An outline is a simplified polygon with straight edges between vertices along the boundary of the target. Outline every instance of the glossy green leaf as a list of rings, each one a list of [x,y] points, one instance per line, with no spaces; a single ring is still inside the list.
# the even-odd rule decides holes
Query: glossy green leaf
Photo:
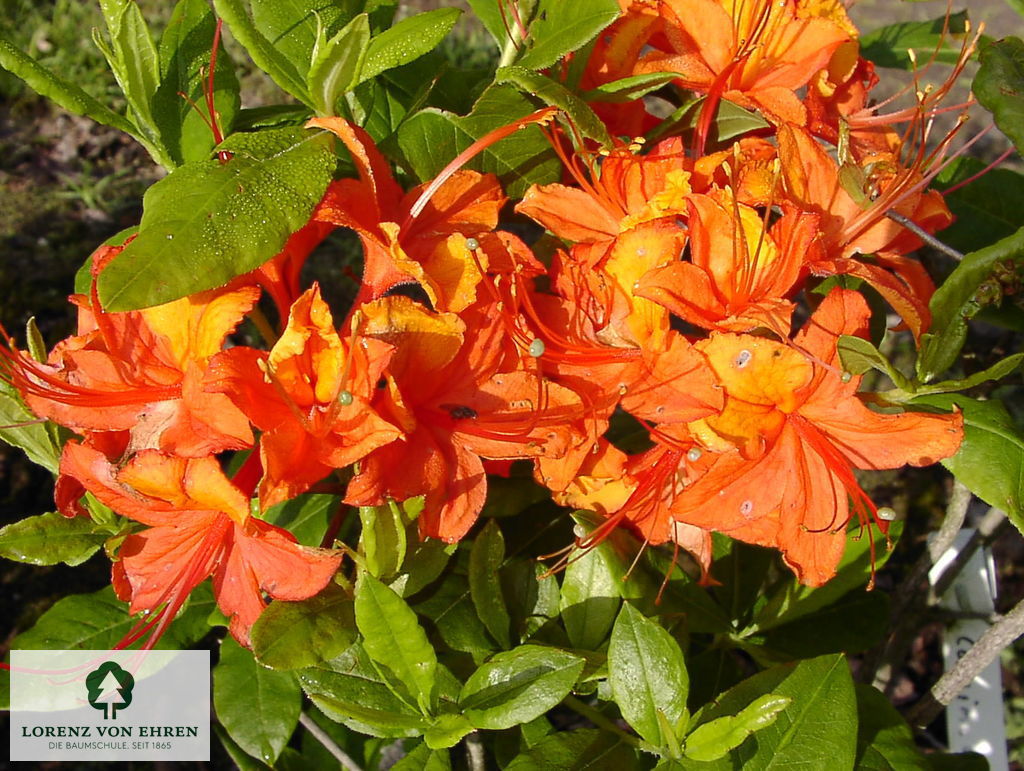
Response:
[[[433,108],[421,110],[403,122],[394,139],[398,152],[418,179],[427,180],[437,175],[450,160],[491,131],[535,112],[536,106],[509,85],[488,87],[476,102],[471,113],[461,116]],[[531,184],[544,184],[559,179],[561,165],[538,126],[528,126],[494,143],[468,162],[466,167],[496,174],[510,197],[521,196]]]
[[[0,556],[15,561],[36,565],[51,565],[62,563],[74,566],[82,563],[98,550],[111,533],[100,528],[90,519],[83,517],[68,518],[58,513],[47,513],[30,517],[8,525],[0,529]]]
[[[774,723],[780,712],[790,704],[791,698],[768,694],[755,700],[735,716],[724,716],[701,725],[686,738],[685,754],[688,758],[698,761],[712,761],[720,759],[737,747],[751,734]]]
[[[890,628],[890,608],[888,595],[882,592],[857,589],[847,594],[834,603],[782,625],[776,626],[764,634],[750,638],[750,642],[761,647],[765,656],[775,660],[788,660],[808,658],[828,653],[856,653],[864,651],[882,641]],[[857,624],[850,624],[850,618],[857,618]]]
[[[405,561],[398,576],[389,583],[390,587],[403,597],[408,597],[418,593],[440,576],[458,546],[454,544],[448,544],[435,539],[421,541],[417,539],[411,551],[407,553]]]
[[[619,102],[628,103],[640,98],[670,83],[679,77],[678,73],[664,72],[654,72],[631,76],[606,83],[580,95],[587,102],[596,101],[617,103]]]
[[[612,140],[605,125],[584,100],[550,77],[520,66],[499,67],[495,77],[497,84],[509,83],[550,106],[556,107],[563,111],[583,136],[594,140],[603,146],[611,146]]]
[[[716,699],[713,706],[703,714],[702,724],[722,716],[736,714],[765,694],[788,698],[792,701],[770,725],[760,730],[730,754],[731,765],[751,771],[796,767],[805,768],[852,768],[855,759],[857,712],[853,683],[845,657],[830,655],[802,661],[797,664],[774,667],[744,681]]]
[[[310,70],[319,34],[329,38],[349,22],[365,4],[359,0],[250,0],[253,22],[260,33],[273,45],[274,49],[284,56],[300,75],[305,76]]]
[[[329,584],[323,591],[309,599],[297,602],[276,601],[270,604],[252,627],[251,634],[253,653],[262,664],[273,669],[288,670],[313,666],[336,657],[345,651],[355,640],[356,634],[353,602],[348,594],[334,584]]]
[[[25,82],[30,88],[70,112],[88,117],[98,122],[126,133],[146,144],[137,128],[125,117],[114,112],[79,87],[62,79],[24,53],[5,36],[0,35],[0,66]]]
[[[222,746],[239,771],[265,771],[271,767],[252,757],[241,748],[219,724],[213,723],[212,728]]]
[[[140,620],[128,615],[126,603],[118,600],[110,586],[94,593],[70,595],[59,600],[40,617],[33,627],[16,637],[10,647],[14,649],[43,650],[104,650],[114,648]],[[187,604],[178,618],[171,623],[156,645],[157,649],[175,649],[190,646],[198,640],[194,614]],[[208,612],[208,606],[197,602],[198,613]],[[194,591],[195,596],[209,592],[201,587]]]
[[[962,411],[964,422],[964,439],[958,452],[953,457],[942,460],[943,465],[974,494],[989,504],[1006,511],[1010,519],[1018,529],[1024,532],[1024,433],[1002,403],[996,400],[982,401],[959,395],[936,395],[916,399],[915,402],[951,410],[954,405]]]
[[[449,7],[436,9],[417,14],[401,21],[372,39],[363,64],[360,81],[366,81],[386,71],[414,61],[435,48],[451,29],[461,13],[461,9]]]
[[[141,10],[137,4],[128,0],[100,3],[104,15],[110,39],[109,47],[105,44],[101,48],[139,125],[147,125],[152,123],[150,104],[160,78],[160,70],[157,52]]]
[[[1000,380],[1016,372],[1024,362],[1024,353],[1017,353],[1000,360],[990,367],[961,379],[934,383],[917,389],[916,394],[925,395],[935,393],[945,393],[955,391],[963,391],[974,387],[986,382]]]
[[[770,126],[761,116],[723,99],[718,105],[709,138],[712,143],[726,141]],[[647,140],[654,141],[670,136],[682,134],[684,139],[688,139],[700,118],[707,97],[699,97],[680,106],[646,135]]]
[[[435,718],[424,733],[424,740],[428,747],[434,750],[441,750],[452,747],[474,730],[474,726],[464,715],[451,713],[443,713]]]
[[[251,652],[241,647],[229,636],[221,645],[219,661],[213,672],[213,702],[218,721],[244,751],[272,765],[296,729],[301,705],[301,690],[293,673],[272,671],[257,663]]]
[[[318,39],[307,81],[310,98],[319,116],[330,116],[336,114],[338,99],[353,88],[359,82],[370,41],[370,29],[368,16],[361,13],[333,37]]]
[[[663,748],[677,737],[665,733],[666,725],[657,718],[660,711],[669,727],[675,728],[685,713],[689,681],[682,653],[677,643],[667,631],[627,603],[623,605],[614,626],[608,652],[609,678],[612,692],[624,718],[642,737],[655,746]]]
[[[205,0],[179,0],[159,42],[160,81],[152,100],[152,117],[162,145],[176,164],[208,159],[216,143],[215,138],[207,122],[209,118],[206,95],[209,84],[209,66],[217,22]],[[221,45],[218,49],[213,94],[219,127],[224,135],[229,132],[239,109],[239,85],[231,59]]]
[[[912,730],[892,705],[886,696],[871,686],[856,684],[858,720],[856,771],[928,771],[931,767],[916,745]]]
[[[359,508],[359,516],[363,527],[359,547],[365,561],[366,569],[374,576],[384,578],[395,575],[404,561],[407,547],[406,528],[407,524],[398,505],[393,502],[379,506]]]
[[[858,337],[846,335],[840,335],[837,344],[837,351],[845,371],[855,375],[862,375],[870,369],[874,369],[887,375],[899,389],[910,391],[914,388],[905,376],[891,364],[887,358],[868,340]]]
[[[996,124],[1014,143],[1019,150],[1024,147],[1024,42],[1018,37],[1008,37],[984,46],[980,53],[980,66],[973,82],[972,89],[979,103],[993,113]]]
[[[504,648],[511,647],[510,629],[511,621],[503,595],[499,572],[505,557],[505,547],[500,528],[494,520],[489,520],[474,540],[470,554],[469,571],[469,582],[472,601],[478,615],[491,635]]]
[[[612,629],[619,611],[620,599],[620,580],[610,568],[604,554],[608,547],[602,544],[570,562],[564,571],[560,603],[563,621],[570,640],[574,647],[589,650],[597,650],[604,643]]]
[[[392,771],[450,771],[451,765],[449,753],[443,750],[433,750],[423,742],[418,744],[396,763],[391,767]]]
[[[244,47],[255,64],[272,78],[276,84],[303,103],[309,104],[309,97],[302,77],[296,68],[257,27],[249,15],[242,0],[213,0],[216,15],[225,21],[235,39]]]
[[[22,449],[33,462],[56,474],[59,467],[61,449],[54,436],[51,426],[37,422],[38,418],[28,410],[13,387],[0,380],[0,427],[0,440],[12,446]]]
[[[343,506],[340,496],[321,494],[304,494],[275,505],[266,510],[263,515],[263,519],[292,533],[301,544],[314,547],[319,547],[333,518]]]
[[[316,706],[332,719],[362,733],[383,737],[405,737],[422,735],[428,724],[416,709],[407,705],[393,693],[361,646],[356,644],[338,657],[315,667],[302,670],[297,674],[299,682]]]
[[[449,572],[428,592],[416,604],[417,611],[432,621],[445,645],[455,650],[476,654],[482,654],[495,650],[495,644],[487,633],[471,601],[471,594],[466,577],[455,572]]]
[[[1024,228],[992,245],[966,255],[957,267],[932,296],[929,305],[933,318],[932,328],[922,338],[922,351],[918,361],[918,376],[926,383],[952,366],[964,343],[967,333],[967,322],[998,292],[999,276],[1004,272],[1013,270],[1014,264],[1024,255]]]
[[[466,0],[474,15],[483,25],[491,35],[500,51],[510,44],[507,24],[508,23],[507,8],[500,4],[505,0]],[[529,20],[533,16],[538,0],[518,0],[517,8],[521,19]]]
[[[506,766],[505,771],[605,771],[609,769],[632,769],[638,767],[637,753],[613,734],[590,729],[576,729],[569,731],[556,732],[539,741],[524,753],[517,756]]]
[[[285,128],[232,136],[220,147],[235,154],[226,164],[215,160],[185,164],[147,190],[139,235],[101,272],[98,283],[100,298],[106,309],[115,311],[161,304],[195,292],[223,285],[233,278],[255,268],[278,253],[290,236],[305,224],[328,184],[336,161],[327,132]]]
[[[912,68],[912,61],[906,50],[913,49],[919,62],[928,61],[934,54],[937,62],[951,64],[957,61],[961,48],[958,36],[964,33],[967,20],[966,10],[952,15],[947,19],[943,16],[929,21],[902,22],[891,24],[864,34],[861,38],[861,54],[877,66],[906,69]]]
[[[538,70],[547,68],[554,64],[566,54],[579,49],[593,39],[619,16],[620,8],[617,0],[574,0],[568,3],[561,0],[542,0],[528,27],[528,37],[524,52],[516,59],[516,64],[527,69]]]
[[[560,703],[570,692],[584,666],[584,659],[559,649],[533,645],[521,645],[510,651],[498,653],[474,672],[464,685],[459,700],[461,709],[475,728],[499,730],[535,719]]]
[[[991,169],[964,186],[950,193],[944,193],[945,201],[956,218],[952,225],[937,234],[943,242],[962,252],[970,252],[1011,235],[1024,226],[1024,174],[1008,168]],[[985,169],[987,164],[979,159],[970,157],[958,157],[935,179],[935,187],[943,191],[977,175]]]
[[[372,659],[389,670],[397,679],[405,685],[423,714],[432,714],[437,706],[438,695],[435,675],[437,668],[436,655],[412,609],[392,590],[368,573],[362,573],[358,584],[355,603],[356,624],[364,638],[364,648]]]

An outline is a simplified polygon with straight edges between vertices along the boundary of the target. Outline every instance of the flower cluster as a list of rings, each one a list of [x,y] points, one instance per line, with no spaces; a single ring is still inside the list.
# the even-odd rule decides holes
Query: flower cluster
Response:
[[[687,134],[618,141],[602,149],[557,126],[551,108],[537,114],[565,168],[562,182],[533,187],[510,207],[550,233],[545,250],[498,226],[509,202],[496,177],[460,168],[405,192],[367,132],[344,118],[318,118],[308,125],[334,133],[351,157],[358,175],[332,182],[310,220],[271,262],[227,285],[149,309],[112,313],[100,307],[94,281],[121,246],[103,247],[92,256],[93,290],[75,297],[80,327],[41,363],[6,341],[2,370],[33,412],[78,434],[64,446],[56,497],[65,515],[85,515],[85,493],[143,526],[119,544],[114,570],[115,589],[159,631],[199,582],[212,575],[218,603],[243,643],[267,599],[301,600],[321,590],[339,567],[340,552],[306,547],[259,514],[332,479],[350,505],[371,506],[423,496],[420,535],[455,542],[469,532],[487,499],[487,473],[507,473],[510,461],[525,460],[560,504],[595,511],[606,519],[587,541],[623,525],[653,544],[673,542],[693,554],[709,581],[711,531],[778,549],[801,582],[816,587],[834,575],[853,514],[866,526],[887,526],[853,472],[932,463],[957,451],[963,433],[960,415],[894,411],[859,392],[860,378],[843,371],[836,345],[842,335],[867,336],[871,312],[857,285],[877,290],[917,340],[928,327],[932,281],[910,254],[922,242],[890,214],[932,233],[953,219],[938,193],[926,190],[943,151],[924,151],[924,125],[942,93],[922,93],[915,109],[884,116],[868,97],[878,78],[858,53],[857,32],[837,0],[623,0],[623,15],[596,41],[583,70],[583,89],[650,73],[670,73],[674,85],[701,97]],[[344,318],[334,318],[317,284],[303,290],[298,277],[309,253],[336,227],[358,233],[364,254],[361,287]],[[593,107],[614,136],[634,137],[660,125],[644,99]],[[260,349],[227,342],[264,296],[284,321]],[[715,138],[716,111],[727,102],[754,112],[765,126],[728,143]],[[608,425],[625,414],[644,436],[625,442]],[[229,451],[249,452],[230,479],[217,456]]]

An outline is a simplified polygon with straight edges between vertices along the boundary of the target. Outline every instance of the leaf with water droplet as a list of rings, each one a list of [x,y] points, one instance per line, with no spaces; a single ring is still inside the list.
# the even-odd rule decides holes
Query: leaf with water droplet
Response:
[[[100,300],[109,311],[120,311],[160,304],[203,290],[217,287],[263,264],[282,249],[290,235],[305,225],[328,185],[336,162],[328,133],[285,127],[229,137],[219,148],[234,154],[226,164],[213,160],[185,164],[151,187],[144,196],[144,210],[138,236],[105,267],[98,280]]]

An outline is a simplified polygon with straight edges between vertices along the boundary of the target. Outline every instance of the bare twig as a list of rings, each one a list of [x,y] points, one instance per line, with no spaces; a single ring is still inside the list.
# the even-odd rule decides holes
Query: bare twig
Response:
[[[362,771],[364,770],[339,746],[334,741],[317,723],[304,712],[300,712],[299,719],[300,724],[334,757],[338,760],[342,767],[350,771]]]
[[[911,231],[923,241],[933,248],[943,253],[957,261],[961,261],[964,257],[962,253],[949,246],[929,233],[907,217],[892,210],[890,210],[885,213],[888,218],[896,222]]]
[[[872,682],[877,689],[887,692],[893,681],[892,672],[896,662],[903,660],[917,632],[921,615],[924,609],[922,598],[928,595],[922,589],[934,561],[951,546],[957,534],[963,525],[972,496],[969,490],[959,481],[954,480],[944,517],[933,543],[919,558],[892,597],[891,614],[894,624],[892,633],[882,648],[865,660],[861,676],[866,682]]]
[[[467,765],[470,771],[486,771],[486,760],[484,748],[478,731],[473,731],[465,737],[464,741],[466,754]]]
[[[926,695],[911,709],[907,716],[908,722],[916,726],[925,726],[932,722],[953,699],[976,678],[981,671],[999,655],[1000,651],[1024,633],[1024,599],[998,622],[989,628],[956,664],[952,669],[945,673]]]

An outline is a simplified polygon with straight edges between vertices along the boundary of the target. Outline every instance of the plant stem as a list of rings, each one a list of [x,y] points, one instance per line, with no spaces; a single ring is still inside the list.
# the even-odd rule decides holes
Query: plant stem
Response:
[[[300,712],[299,719],[300,724],[334,757],[338,760],[342,767],[350,771],[364,771],[343,749],[341,749],[323,729],[304,712]]]
[[[478,731],[473,731],[464,738],[467,765],[470,771],[486,771],[486,760],[484,748]]]
[[[959,693],[971,683],[986,666],[998,657],[1000,651],[1024,633],[1024,599],[985,632],[952,669],[945,673],[931,689],[908,713],[907,719],[912,725],[923,727],[931,723],[956,697]]]
[[[628,733],[611,721],[598,710],[582,701],[570,695],[563,700],[564,704],[582,716],[587,718],[596,726],[611,732],[633,747],[640,748],[641,743],[638,738]]]
[[[964,258],[963,254],[949,246],[929,233],[907,217],[892,210],[886,212],[886,216],[909,230],[930,246],[959,262]]]

